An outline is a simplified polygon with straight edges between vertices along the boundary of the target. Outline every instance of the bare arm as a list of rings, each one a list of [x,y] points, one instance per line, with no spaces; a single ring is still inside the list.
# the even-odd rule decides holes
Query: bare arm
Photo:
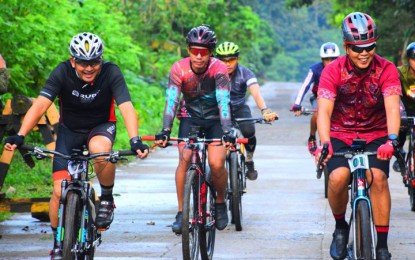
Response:
[[[42,96],[38,96],[38,98],[34,101],[32,105],[26,114],[24,118],[20,129],[18,132],[19,135],[21,135],[25,136],[36,126],[40,119],[51,105],[52,101],[47,98]]]
[[[400,127],[400,111],[399,104],[400,96],[398,95],[393,95],[389,96],[385,96],[384,100],[386,112],[387,122],[388,135],[393,134],[398,135]]]
[[[254,99],[255,103],[256,103],[258,108],[261,110],[264,108],[266,108],[266,104],[262,96],[260,90],[260,86],[257,84],[253,84],[255,85],[251,85],[249,88],[250,93]]]
[[[138,123],[137,119],[136,112],[132,104],[133,103],[129,101],[121,104],[118,107],[123,117],[128,134],[130,138],[130,139],[134,137],[138,136]]]
[[[318,98],[318,104],[317,123],[320,140],[322,144],[326,142],[330,142],[330,134],[331,118],[334,106],[334,102],[328,99],[320,98]],[[315,158],[316,158],[316,163],[322,154],[317,154]],[[326,159],[327,161],[330,157],[330,154]]]

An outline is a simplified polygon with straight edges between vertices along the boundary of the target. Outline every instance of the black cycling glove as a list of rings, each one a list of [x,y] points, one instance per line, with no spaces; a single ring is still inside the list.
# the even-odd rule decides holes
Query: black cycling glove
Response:
[[[302,106],[300,105],[294,104],[292,107],[292,111],[294,112],[301,111],[302,110]]]
[[[224,132],[222,139],[224,142],[228,142],[234,144],[236,143],[236,138],[234,134],[230,132]]]
[[[5,140],[5,144],[9,143],[9,144],[13,145],[14,144],[18,146],[16,147],[20,147],[24,142],[24,138],[26,138],[22,135],[11,135],[13,136],[8,136]]]
[[[135,152],[135,151],[140,150],[142,152],[146,151],[144,150],[149,150],[149,146],[145,144],[142,143],[141,137],[137,136],[130,139],[131,150]]]
[[[165,140],[169,141],[170,139],[170,137],[171,131],[166,129],[163,129],[163,130],[155,135],[155,140],[158,141],[156,140],[161,140],[165,141]]]

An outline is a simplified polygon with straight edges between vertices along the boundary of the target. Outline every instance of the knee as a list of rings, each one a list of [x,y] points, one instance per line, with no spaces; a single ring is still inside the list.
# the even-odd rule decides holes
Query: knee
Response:
[[[59,201],[61,197],[62,190],[61,189],[61,185],[54,185],[52,195],[52,200],[57,201]]]

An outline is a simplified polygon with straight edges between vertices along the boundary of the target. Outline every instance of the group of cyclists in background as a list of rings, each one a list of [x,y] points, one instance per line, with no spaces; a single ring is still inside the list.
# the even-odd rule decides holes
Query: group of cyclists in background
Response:
[[[321,62],[312,65],[292,108],[296,116],[300,115],[305,94],[312,87],[311,103],[316,112],[311,118],[308,150],[318,160],[321,155],[321,145],[328,144],[330,154],[323,160],[329,172],[328,200],[336,223],[330,250],[332,259],[345,259],[349,226],[345,219],[350,179],[350,171],[346,158],[330,158],[334,152],[346,150],[355,138],[366,139],[368,148],[378,151],[377,157],[370,157],[370,163],[373,171],[371,191],[374,219],[377,234],[376,259],[391,259],[387,243],[391,203],[388,183],[389,163],[394,151],[391,142],[399,138],[400,146],[404,144],[407,133],[400,131],[400,97],[404,91],[402,99],[408,115],[415,116],[415,42],[407,46],[408,63],[397,70],[394,64],[376,54],[376,46],[379,35],[375,22],[367,13],[353,12],[345,17],[342,22],[343,46],[346,55],[340,57],[340,49],[334,42],[327,42],[321,45],[320,52]],[[232,118],[253,116],[245,98],[248,90],[265,120],[272,123],[279,116],[267,106],[261,94],[259,85],[254,73],[240,64],[240,49],[234,42],[226,41],[218,45],[215,33],[207,24],[190,29],[186,38],[188,56],[174,63],[171,68],[167,87],[162,130],[155,135],[156,145],[165,148],[170,137],[175,116],[179,119],[178,138],[187,138],[191,127],[198,126],[207,139],[220,138],[223,144],[208,146],[208,160],[213,184],[217,193],[215,204],[215,227],[222,231],[229,223],[225,199],[228,174],[225,165],[226,151],[235,141],[231,128]],[[51,73],[34,104],[27,113],[18,132],[5,140],[5,149],[13,150],[22,145],[25,138],[56,98],[59,98],[60,120],[55,150],[67,154],[73,149],[86,145],[91,153],[111,151],[116,137],[115,103],[120,110],[130,139],[131,149],[142,159],[147,157],[150,148],[140,139],[135,110],[123,75],[117,65],[103,59],[104,45],[100,37],[87,31],[73,37],[69,45],[70,58],[59,64]],[[100,203],[96,220],[97,227],[107,229],[113,221],[115,205],[113,195],[115,168],[114,164],[96,163],[95,168],[101,188]],[[182,222],[183,191],[190,154],[183,141],[178,143],[179,160],[175,175],[178,209],[172,228],[173,232],[180,235]],[[58,204],[61,194],[61,183],[64,178],[69,178],[64,158],[53,161],[53,193],[50,204],[50,218],[53,235],[57,235]],[[254,154],[256,146],[255,127],[250,123],[241,124],[240,129],[244,137],[249,139],[246,149],[247,179],[256,180],[259,174],[254,163]],[[54,243],[50,259],[61,259],[61,248]],[[319,145],[316,136],[317,128],[320,141]]]

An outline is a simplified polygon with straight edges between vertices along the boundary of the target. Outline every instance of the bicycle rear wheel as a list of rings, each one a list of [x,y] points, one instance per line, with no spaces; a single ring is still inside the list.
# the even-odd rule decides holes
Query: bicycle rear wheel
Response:
[[[231,200],[232,219],[232,223],[234,223],[236,231],[242,231],[242,194],[243,190],[240,189],[242,185],[240,175],[238,172],[238,157],[236,152],[231,152],[229,156],[229,172],[228,172],[232,191]]]
[[[80,197],[78,193],[71,191],[69,191],[66,198],[64,226],[64,237],[62,254],[64,259],[76,259],[76,253],[72,251],[77,242],[78,237],[78,233],[80,229],[81,207]]]
[[[354,224],[356,238],[354,242],[355,249],[357,259],[374,259],[374,250],[372,240],[372,230],[370,216],[370,210],[368,202],[365,200],[361,200],[357,202]]]
[[[201,225],[198,222],[198,198],[199,190],[198,175],[196,170],[189,170],[186,174],[186,178],[183,201],[183,208],[182,212],[183,216],[182,223],[182,247],[183,259],[187,260],[192,259],[197,259],[199,252],[199,237]]]
[[[215,238],[216,230],[214,217],[215,211],[214,212],[215,198],[215,192],[212,186],[207,185],[206,189],[206,198],[201,200],[207,202],[202,205],[203,212],[202,219],[202,224],[200,230],[200,235],[199,239],[201,258],[204,260],[209,260],[213,258],[214,247],[215,243]],[[206,182],[202,183],[202,190],[204,189],[203,185],[207,184]]]

